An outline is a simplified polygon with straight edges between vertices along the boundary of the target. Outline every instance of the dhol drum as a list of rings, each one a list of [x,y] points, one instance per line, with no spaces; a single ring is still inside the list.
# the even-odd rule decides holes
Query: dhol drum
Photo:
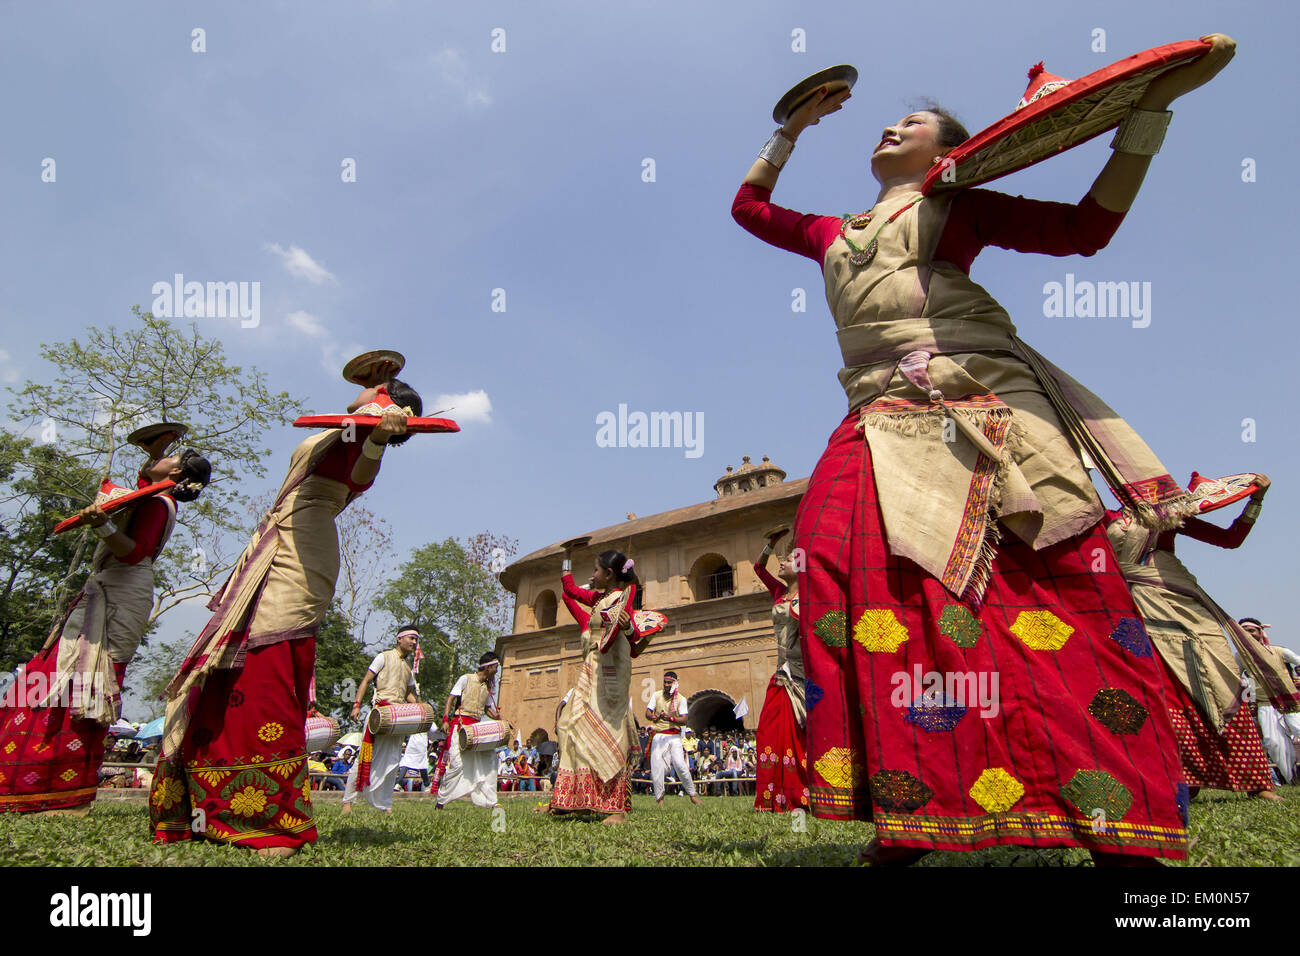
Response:
[[[400,703],[396,704],[379,704],[372,709],[367,720],[367,727],[372,736],[405,736],[427,732],[432,727],[435,717],[434,707],[427,703]]]
[[[506,722],[498,720],[483,720],[474,724],[463,725],[458,729],[459,744],[462,751],[470,750],[474,751],[493,750],[508,743],[511,728]]]
[[[338,721],[326,716],[317,714],[307,717],[305,725],[305,752],[309,754],[332,749],[342,736],[342,731]]]

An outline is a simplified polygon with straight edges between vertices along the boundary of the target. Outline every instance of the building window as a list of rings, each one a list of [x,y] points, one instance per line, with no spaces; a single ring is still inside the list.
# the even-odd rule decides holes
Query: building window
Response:
[[[690,582],[693,600],[699,601],[732,596],[734,592],[734,570],[723,556],[716,554],[709,554],[697,560],[690,576]]]
[[[556,626],[557,606],[557,599],[555,593],[550,590],[545,590],[539,595],[534,604],[534,613],[537,629],[544,629]]]
[[[734,592],[733,570],[730,566],[724,564],[721,568],[709,575],[707,579],[707,594],[710,599],[715,598],[732,596]]]

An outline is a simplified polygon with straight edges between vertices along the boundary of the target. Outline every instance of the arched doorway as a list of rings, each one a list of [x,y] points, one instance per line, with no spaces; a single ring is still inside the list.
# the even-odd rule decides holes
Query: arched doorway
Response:
[[[728,695],[718,689],[705,689],[688,697],[688,726],[698,735],[705,731],[717,731],[722,732],[743,730],[743,721],[734,715],[735,701]]]

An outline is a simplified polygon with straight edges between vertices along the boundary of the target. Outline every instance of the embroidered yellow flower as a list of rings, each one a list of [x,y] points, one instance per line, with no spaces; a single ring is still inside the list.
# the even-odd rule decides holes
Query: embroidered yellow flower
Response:
[[[1050,611],[1043,610],[1021,611],[1009,630],[1032,650],[1058,650],[1063,647],[1074,631],[1073,627],[1065,623]]]
[[[865,610],[854,627],[853,639],[860,643],[868,652],[894,653],[910,638],[907,629],[899,620],[892,609],[870,609]]]
[[[280,738],[284,733],[285,728],[283,724],[276,722],[268,722],[259,729],[257,735],[263,742],[270,743]]]
[[[59,777],[66,782],[70,782],[79,775],[76,770],[70,769],[66,769]]]
[[[259,813],[265,809],[267,801],[265,792],[250,785],[237,793],[231,798],[230,805],[231,811],[237,815],[247,817]]]
[[[856,762],[854,753],[848,748],[830,748],[814,764],[814,769],[831,787],[842,789],[851,789],[857,787],[864,773],[863,768]]]
[[[999,813],[1009,811],[1023,796],[1025,791],[1023,785],[1007,771],[1001,768],[987,768],[979,777],[969,791],[970,796],[988,813]]]
[[[206,770],[194,770],[192,773],[207,784],[210,789],[214,789],[220,785],[227,777],[231,775],[232,771]]]
[[[302,790],[304,802],[310,804],[311,800],[311,790],[310,777],[304,781]]]
[[[184,792],[184,788],[180,781],[173,779],[166,779],[155,784],[151,797],[151,801],[154,805],[162,810],[168,810],[182,799]]]
[[[7,754],[12,753],[16,748],[16,744],[11,740],[4,748],[4,752]]]

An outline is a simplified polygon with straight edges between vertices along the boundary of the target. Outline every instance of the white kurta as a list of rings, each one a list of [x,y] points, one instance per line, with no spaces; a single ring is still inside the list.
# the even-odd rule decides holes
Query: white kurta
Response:
[[[652,739],[650,746],[650,762],[653,793],[657,800],[662,799],[665,789],[666,773],[669,766],[688,794],[694,796],[696,792],[694,783],[685,754],[681,735],[657,733]],[[676,716],[688,716],[688,704],[684,695],[677,694],[672,709]],[[661,691],[657,691],[650,701],[649,708],[656,711],[666,710],[668,706]]]
[[[1295,776],[1295,768],[1300,755],[1300,713],[1282,713],[1266,702],[1260,702],[1257,709],[1257,718],[1264,748],[1270,760],[1278,769],[1285,783],[1290,784]],[[1275,645],[1269,648],[1281,656],[1289,665],[1300,666],[1300,655],[1286,647]],[[1254,695],[1253,681],[1248,681],[1248,694]]]
[[[387,811],[392,809],[394,788],[405,746],[405,737],[393,735],[378,735],[373,738],[370,780],[365,792],[367,802],[377,809]],[[356,799],[360,759],[349,770],[342,803],[350,803]],[[380,675],[385,665],[383,653],[375,657],[368,670],[374,675]],[[408,692],[416,690],[413,676],[407,683]]]

